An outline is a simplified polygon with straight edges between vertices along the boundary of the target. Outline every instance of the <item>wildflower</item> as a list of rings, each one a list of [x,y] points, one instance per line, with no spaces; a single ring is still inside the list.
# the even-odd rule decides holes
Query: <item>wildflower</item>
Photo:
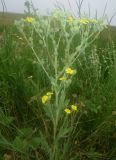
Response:
[[[26,22],[31,23],[33,22],[33,18],[31,17],[27,17],[25,20]]]
[[[71,105],[71,109],[74,111],[77,111],[77,106],[75,105]]]
[[[69,23],[72,23],[74,19],[73,18],[72,16],[69,16],[66,21]]]
[[[81,19],[78,21],[82,24],[88,24],[89,22],[89,20],[85,19]]]
[[[72,75],[75,73],[75,70],[74,70],[70,68],[66,68],[65,71],[67,74]]]
[[[97,23],[97,20],[95,19],[91,19],[90,22],[93,23]]]
[[[65,108],[64,111],[66,114],[70,114],[71,112],[71,110],[67,108]]]
[[[45,94],[42,98],[42,103],[44,104],[48,101],[49,97],[46,95]]]
[[[46,95],[45,94],[42,98],[42,103],[45,104],[50,98],[52,94],[53,96],[53,93],[51,92],[47,92]]]
[[[61,81],[65,81],[66,79],[67,78],[63,76],[58,79]]]
[[[50,96],[54,94],[51,92],[47,92],[47,94],[45,95]]]

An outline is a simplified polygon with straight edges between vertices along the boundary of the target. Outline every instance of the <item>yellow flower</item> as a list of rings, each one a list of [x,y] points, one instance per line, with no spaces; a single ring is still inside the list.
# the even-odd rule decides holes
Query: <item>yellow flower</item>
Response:
[[[82,24],[88,24],[89,22],[89,20],[85,19],[81,19],[78,21]]]
[[[67,74],[73,75],[75,72],[76,71],[70,68],[66,68],[65,71]]]
[[[63,76],[58,79],[61,81],[65,81],[66,79],[67,78]]]
[[[25,21],[29,23],[32,23],[33,22],[33,18],[31,17],[26,17]]]
[[[66,21],[69,23],[72,23],[74,19],[73,18],[72,16],[69,16]]]
[[[77,111],[77,106],[75,105],[71,105],[71,109],[75,111]]]
[[[45,95],[50,96],[54,94],[51,92],[47,92],[47,94]]]
[[[46,95],[45,94],[42,98],[42,103],[45,104],[50,98],[52,94],[53,96],[53,93],[51,92],[47,92]]]
[[[70,114],[71,112],[71,110],[67,108],[65,108],[64,111],[65,113]]]
[[[95,19],[91,19],[90,22],[93,23],[97,23],[97,20]]]
[[[45,104],[48,100],[49,97],[46,95],[45,94],[42,98],[42,103]]]

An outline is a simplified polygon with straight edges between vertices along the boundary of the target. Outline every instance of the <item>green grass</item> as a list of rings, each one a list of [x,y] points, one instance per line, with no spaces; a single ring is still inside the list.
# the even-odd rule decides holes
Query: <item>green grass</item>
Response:
[[[11,25],[15,22],[14,21],[24,17],[24,14],[16,13],[4,13],[0,12],[0,22],[3,22],[1,23],[0,24],[1,25]]]

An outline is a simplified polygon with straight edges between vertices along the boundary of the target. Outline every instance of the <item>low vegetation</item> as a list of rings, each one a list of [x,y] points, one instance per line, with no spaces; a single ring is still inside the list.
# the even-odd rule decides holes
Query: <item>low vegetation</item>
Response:
[[[4,23],[0,27],[1,34],[0,41],[0,160],[57,160],[98,160],[115,159],[116,151],[116,147],[115,143],[116,139],[116,76],[116,43],[115,39],[116,32],[115,27],[107,27],[102,20],[90,19],[86,17],[80,18],[76,18],[69,14],[60,10],[56,10],[49,15],[48,17],[44,18],[40,15],[31,14],[25,18],[25,16],[20,15],[14,25],[10,20],[11,25]]]

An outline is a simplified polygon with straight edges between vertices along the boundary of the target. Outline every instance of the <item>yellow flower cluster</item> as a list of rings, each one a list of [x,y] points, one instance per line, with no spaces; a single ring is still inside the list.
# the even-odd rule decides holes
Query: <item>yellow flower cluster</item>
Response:
[[[85,19],[83,19],[83,18],[78,21],[82,24],[88,24],[89,22],[89,20]]]
[[[77,111],[77,106],[75,105],[71,105],[71,109],[75,111]]]
[[[31,17],[26,17],[25,22],[32,23],[33,22],[33,18]]]
[[[73,18],[72,16],[69,16],[66,21],[69,23],[72,23],[74,19]]]
[[[70,68],[66,68],[65,71],[67,74],[72,75],[75,73],[75,70],[74,70],[69,67]]]
[[[71,114],[72,111],[77,111],[77,109],[78,109],[76,105],[71,105],[71,109],[67,108],[64,109],[64,112],[67,114]]]
[[[97,20],[96,19],[95,19],[88,20],[92,23],[97,23]]]
[[[93,23],[97,23],[97,20],[96,19],[92,19],[80,18],[79,20],[75,19],[71,16],[67,17],[66,21],[67,23],[71,23],[75,21],[79,21],[80,24],[84,24]]]
[[[42,98],[42,103],[45,104],[50,98],[52,94],[53,96],[53,93],[51,92],[47,92],[46,95],[42,96],[41,100]]]
[[[73,69],[69,67],[65,69],[65,73],[68,75],[73,75],[76,71]],[[61,81],[66,81],[67,79],[66,75],[61,77],[58,79]]]
[[[67,77],[63,76],[58,79],[61,81],[65,81],[67,79],[65,78]]]
[[[95,19],[88,19],[82,18],[80,19],[79,20],[80,24],[84,24],[93,23],[97,23],[97,20]]]
[[[47,95],[43,95],[45,96],[42,96],[42,103],[45,104],[48,100],[48,96]]]
[[[72,111],[68,108],[65,108],[64,111],[68,114],[72,113],[70,112]]]

